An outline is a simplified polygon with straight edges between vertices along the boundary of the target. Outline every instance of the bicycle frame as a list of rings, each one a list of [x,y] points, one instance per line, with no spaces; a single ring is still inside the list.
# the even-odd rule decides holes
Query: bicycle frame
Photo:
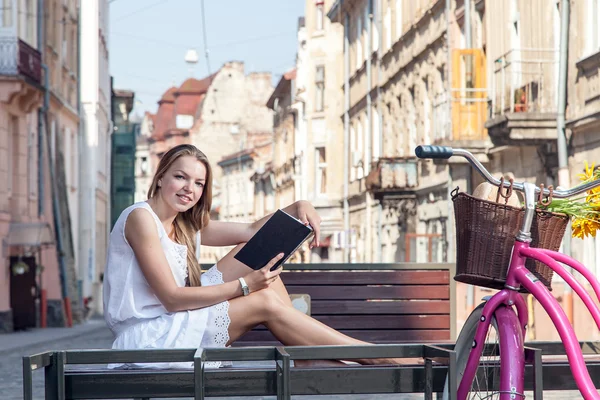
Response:
[[[497,293],[489,299],[483,309],[481,320],[476,332],[474,346],[470,353],[466,368],[458,389],[458,400],[465,399],[471,387],[485,343],[485,339],[491,322],[491,318],[494,314],[497,321],[501,355],[500,382],[500,400],[512,400],[524,392],[524,340],[528,316],[527,307],[523,298],[518,291],[521,285],[526,289],[538,300],[550,317],[556,328],[564,345],[574,379],[584,399],[600,400],[600,396],[592,382],[574,331],[565,313],[543,283],[526,268],[525,263],[528,258],[544,263],[562,277],[583,301],[600,329],[600,310],[594,303],[591,297],[583,287],[559,262],[567,265],[580,272],[593,288],[596,295],[600,300],[600,284],[592,274],[579,262],[563,254],[545,249],[531,248],[528,242],[515,241],[510,265],[507,273],[506,288]],[[518,312],[515,316],[513,305]]]
[[[521,228],[516,236],[511,259],[507,274],[505,288],[492,297],[484,306],[480,322],[477,327],[474,341],[458,391],[458,400],[464,400],[471,387],[485,343],[485,338],[493,316],[496,317],[500,346],[500,400],[511,400],[524,395],[524,339],[528,317],[525,301],[518,291],[521,286],[525,287],[541,304],[550,317],[556,328],[564,345],[574,379],[584,398],[600,400],[600,395],[594,386],[587,369],[574,331],[566,315],[558,303],[543,284],[526,268],[525,263],[528,258],[544,263],[562,277],[584,302],[600,330],[600,310],[580,283],[558,263],[566,264],[582,274],[591,285],[596,295],[600,301],[600,284],[596,279],[583,265],[572,258],[558,252],[530,247],[532,222],[536,211],[536,201],[541,201],[541,196],[548,196],[556,198],[567,198],[586,192],[600,186],[600,181],[593,180],[567,190],[550,190],[527,182],[515,183],[497,179],[467,150],[441,146],[416,146],[415,153],[419,158],[446,159],[455,156],[463,157],[490,183],[498,187],[512,188],[524,194],[525,202],[525,213]],[[513,306],[518,310],[516,315]]]

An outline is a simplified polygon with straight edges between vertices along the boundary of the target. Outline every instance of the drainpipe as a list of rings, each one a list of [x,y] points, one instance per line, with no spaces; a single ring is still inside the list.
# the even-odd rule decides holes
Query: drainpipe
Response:
[[[383,51],[383,31],[381,21],[381,8],[382,2],[379,0],[378,15],[376,21],[378,28],[379,38],[379,42],[377,64],[377,105],[379,124],[379,131],[375,133],[379,135],[379,146],[378,151],[379,157],[383,157],[383,118],[381,92],[381,67]],[[381,264],[383,261],[382,247],[383,243],[383,231],[382,227],[383,223],[383,207],[382,202],[380,199],[377,209],[378,214],[377,233],[378,237],[377,242],[377,261]]]
[[[446,68],[447,72],[446,77],[447,83],[446,83],[448,115],[447,128],[451,137],[453,128],[452,123],[451,81],[452,71],[452,57],[450,27],[451,0],[446,0],[445,8],[446,18],[446,39],[447,53]],[[448,180],[447,188],[448,210],[449,222],[447,232],[450,230],[450,227],[454,227],[453,219],[454,215],[453,203],[450,201],[453,183],[452,175],[452,171],[449,163],[447,163],[447,182]],[[451,260],[455,260],[454,248],[448,245],[447,257],[447,261]],[[446,243],[450,243],[448,239]]]
[[[61,293],[64,304],[64,308],[66,319],[66,326],[72,327],[72,319],[71,306],[66,285],[66,268],[62,238],[62,220],[60,214],[58,191],[54,168],[55,166],[51,151],[50,143],[48,142],[49,120],[48,112],[49,108],[49,98],[50,94],[49,85],[49,70],[47,64],[42,64],[42,68],[44,72],[44,91],[43,106],[38,112],[38,126],[39,130],[38,137],[40,141],[38,144],[38,170],[39,188],[38,213],[40,217],[44,215],[44,208],[45,193],[43,164],[44,154],[44,150],[46,150],[47,159],[50,176],[50,188],[52,200],[52,205],[54,228],[56,239],[56,249],[59,267],[59,276],[61,287]],[[43,35],[43,19],[38,17],[37,25],[38,33],[38,43],[39,49],[42,55],[45,53],[44,49],[45,45]],[[38,0],[38,15],[43,15],[44,9],[44,4],[43,0]]]
[[[472,48],[472,42],[471,19],[471,0],[464,0],[464,19],[465,41],[465,48],[469,49]]]
[[[471,0],[464,0],[464,20],[465,42],[465,48],[468,49],[472,48],[471,14]],[[472,312],[475,306],[474,291],[474,285],[468,285],[467,292],[467,300],[466,298],[467,311],[468,313]],[[472,169],[469,165],[468,169],[467,182],[467,192],[471,193],[472,189],[472,185],[473,175]],[[467,63],[467,73],[472,74],[472,64]]]
[[[72,316],[70,299],[68,295],[66,277],[66,268],[62,238],[62,221],[58,195],[58,185],[56,180],[55,163],[55,159],[52,155],[51,147],[47,140],[48,136],[46,131],[46,149],[50,178],[52,198],[52,206],[54,227],[56,239],[56,248],[59,267],[59,275],[61,286],[61,292],[63,301],[67,327],[72,327]],[[50,127],[48,114],[46,112],[45,119],[46,130]]]
[[[79,120],[78,128],[77,143],[78,159],[80,159],[83,150],[85,126],[85,116],[81,99],[81,86],[80,82],[82,74],[81,69],[81,44],[82,40],[81,27],[81,4],[77,4],[77,11],[78,18],[77,23],[77,76],[78,82],[76,90],[77,96],[77,104]],[[85,259],[82,254],[81,249],[81,238],[78,238],[76,252],[77,256],[76,258],[77,264],[75,267],[77,278],[77,285],[79,305],[83,310],[83,276],[81,267],[80,267]],[[79,216],[77,229],[80,233],[81,221],[81,192],[82,188],[78,181],[78,216]],[[78,180],[79,181],[79,174],[81,174],[81,169],[79,169]]]
[[[366,61],[367,88],[366,109],[367,107],[367,123],[366,136],[367,142],[364,167],[365,180],[371,169],[372,153],[372,65],[372,36],[373,14],[373,0],[368,0],[368,15],[366,49],[367,58]],[[372,218],[372,196],[368,191],[365,193],[366,205],[366,220],[367,244],[366,248],[367,258],[366,262],[373,262],[373,241]]]
[[[348,153],[350,140],[349,118],[350,100],[350,84],[349,80],[350,74],[350,64],[349,25],[350,23],[347,11],[344,15],[344,113],[343,117],[344,131],[344,142],[345,146],[343,162],[343,207],[345,240],[344,247],[344,263],[350,263],[350,249],[351,239],[350,230],[349,207],[348,196],[349,198],[349,153]],[[340,10],[343,10],[343,0],[340,0]]]
[[[43,106],[38,111],[38,218],[43,217],[44,213],[45,185],[43,163],[44,153],[44,149],[43,145],[44,141],[44,119],[49,106],[48,77],[48,67],[43,63],[44,59],[44,29],[43,18],[39,17],[39,16],[43,15],[44,7],[44,0],[38,0],[37,7],[38,7],[37,30],[37,45],[42,57],[42,68],[44,72],[44,89]]]
[[[560,5],[561,17],[560,42],[559,45],[559,70],[557,98],[557,137],[558,159],[559,168],[558,175],[558,180],[559,186],[566,188],[570,187],[570,179],[568,165],[568,152],[565,128],[565,113],[567,102],[568,59],[570,4],[569,0],[562,0]],[[565,283],[564,300],[563,307],[572,325],[574,315],[573,299],[572,288]],[[563,243],[563,252],[569,256],[571,252],[571,224],[569,223],[567,227]]]

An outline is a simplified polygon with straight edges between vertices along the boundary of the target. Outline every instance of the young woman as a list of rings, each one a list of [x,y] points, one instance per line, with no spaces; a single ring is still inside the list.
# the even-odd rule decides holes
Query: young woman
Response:
[[[134,204],[122,212],[111,233],[104,282],[104,302],[105,320],[116,337],[112,348],[119,349],[220,347],[228,346],[246,332],[262,323],[285,345],[353,345],[366,343],[347,336],[294,309],[282,281],[278,277],[283,268],[270,272],[271,267],[282,255],[277,256],[261,270],[255,271],[236,260],[234,256],[270,217],[265,217],[251,224],[210,220],[212,177],[211,167],[205,155],[193,145],[180,145],[170,150],[162,157],[148,193],[148,200]],[[212,246],[237,246],[204,274],[196,258],[197,234],[201,244]],[[314,208],[308,202],[299,201],[284,209],[313,228],[315,233],[311,246],[318,245],[320,220]],[[386,364],[400,362],[394,359],[366,359],[353,361],[365,364]],[[135,367],[181,367],[182,364],[142,364]]]

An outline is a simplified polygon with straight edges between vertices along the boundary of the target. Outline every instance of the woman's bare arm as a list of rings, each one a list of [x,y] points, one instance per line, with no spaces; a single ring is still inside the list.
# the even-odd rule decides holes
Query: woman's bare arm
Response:
[[[268,215],[252,223],[242,223],[219,221],[210,221],[207,226],[203,229],[201,239],[203,245],[214,246],[231,246],[246,242],[270,219],[273,214]],[[304,201],[298,201],[282,209],[289,214],[312,226],[315,231],[315,237],[312,244],[317,246],[320,230],[320,218],[311,204]]]
[[[179,287],[176,283],[161,245],[157,230],[156,222],[148,211],[143,209],[137,209],[132,211],[128,217],[125,227],[125,236],[133,250],[139,265],[148,283],[158,298],[169,312],[173,312],[207,307],[242,295],[241,287],[238,281],[227,282],[223,284],[203,287]]]

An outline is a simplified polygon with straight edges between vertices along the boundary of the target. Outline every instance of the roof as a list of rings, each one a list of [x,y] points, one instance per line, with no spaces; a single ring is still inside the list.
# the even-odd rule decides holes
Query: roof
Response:
[[[166,91],[161,98],[158,103],[160,104],[164,102],[174,103],[175,99],[175,93],[177,90],[177,88],[173,86]]]
[[[217,73],[213,73],[213,74],[201,80],[193,78],[189,78],[183,82],[179,88],[175,91],[175,96],[182,94],[203,94],[207,91],[215,77]]]
[[[296,68],[293,69],[283,74],[281,78],[273,92],[267,102],[267,107],[273,109],[274,105],[275,99],[281,97],[281,96],[285,90],[291,89],[291,81],[295,80],[297,72]]]
[[[255,154],[255,153],[254,149],[245,149],[240,151],[224,156],[217,164],[222,167],[232,163],[232,161],[236,163],[238,159],[244,159],[252,158]]]
[[[134,92],[130,90],[114,89],[113,88],[113,92],[115,96],[115,97],[130,98],[128,97],[133,98],[134,96]]]

